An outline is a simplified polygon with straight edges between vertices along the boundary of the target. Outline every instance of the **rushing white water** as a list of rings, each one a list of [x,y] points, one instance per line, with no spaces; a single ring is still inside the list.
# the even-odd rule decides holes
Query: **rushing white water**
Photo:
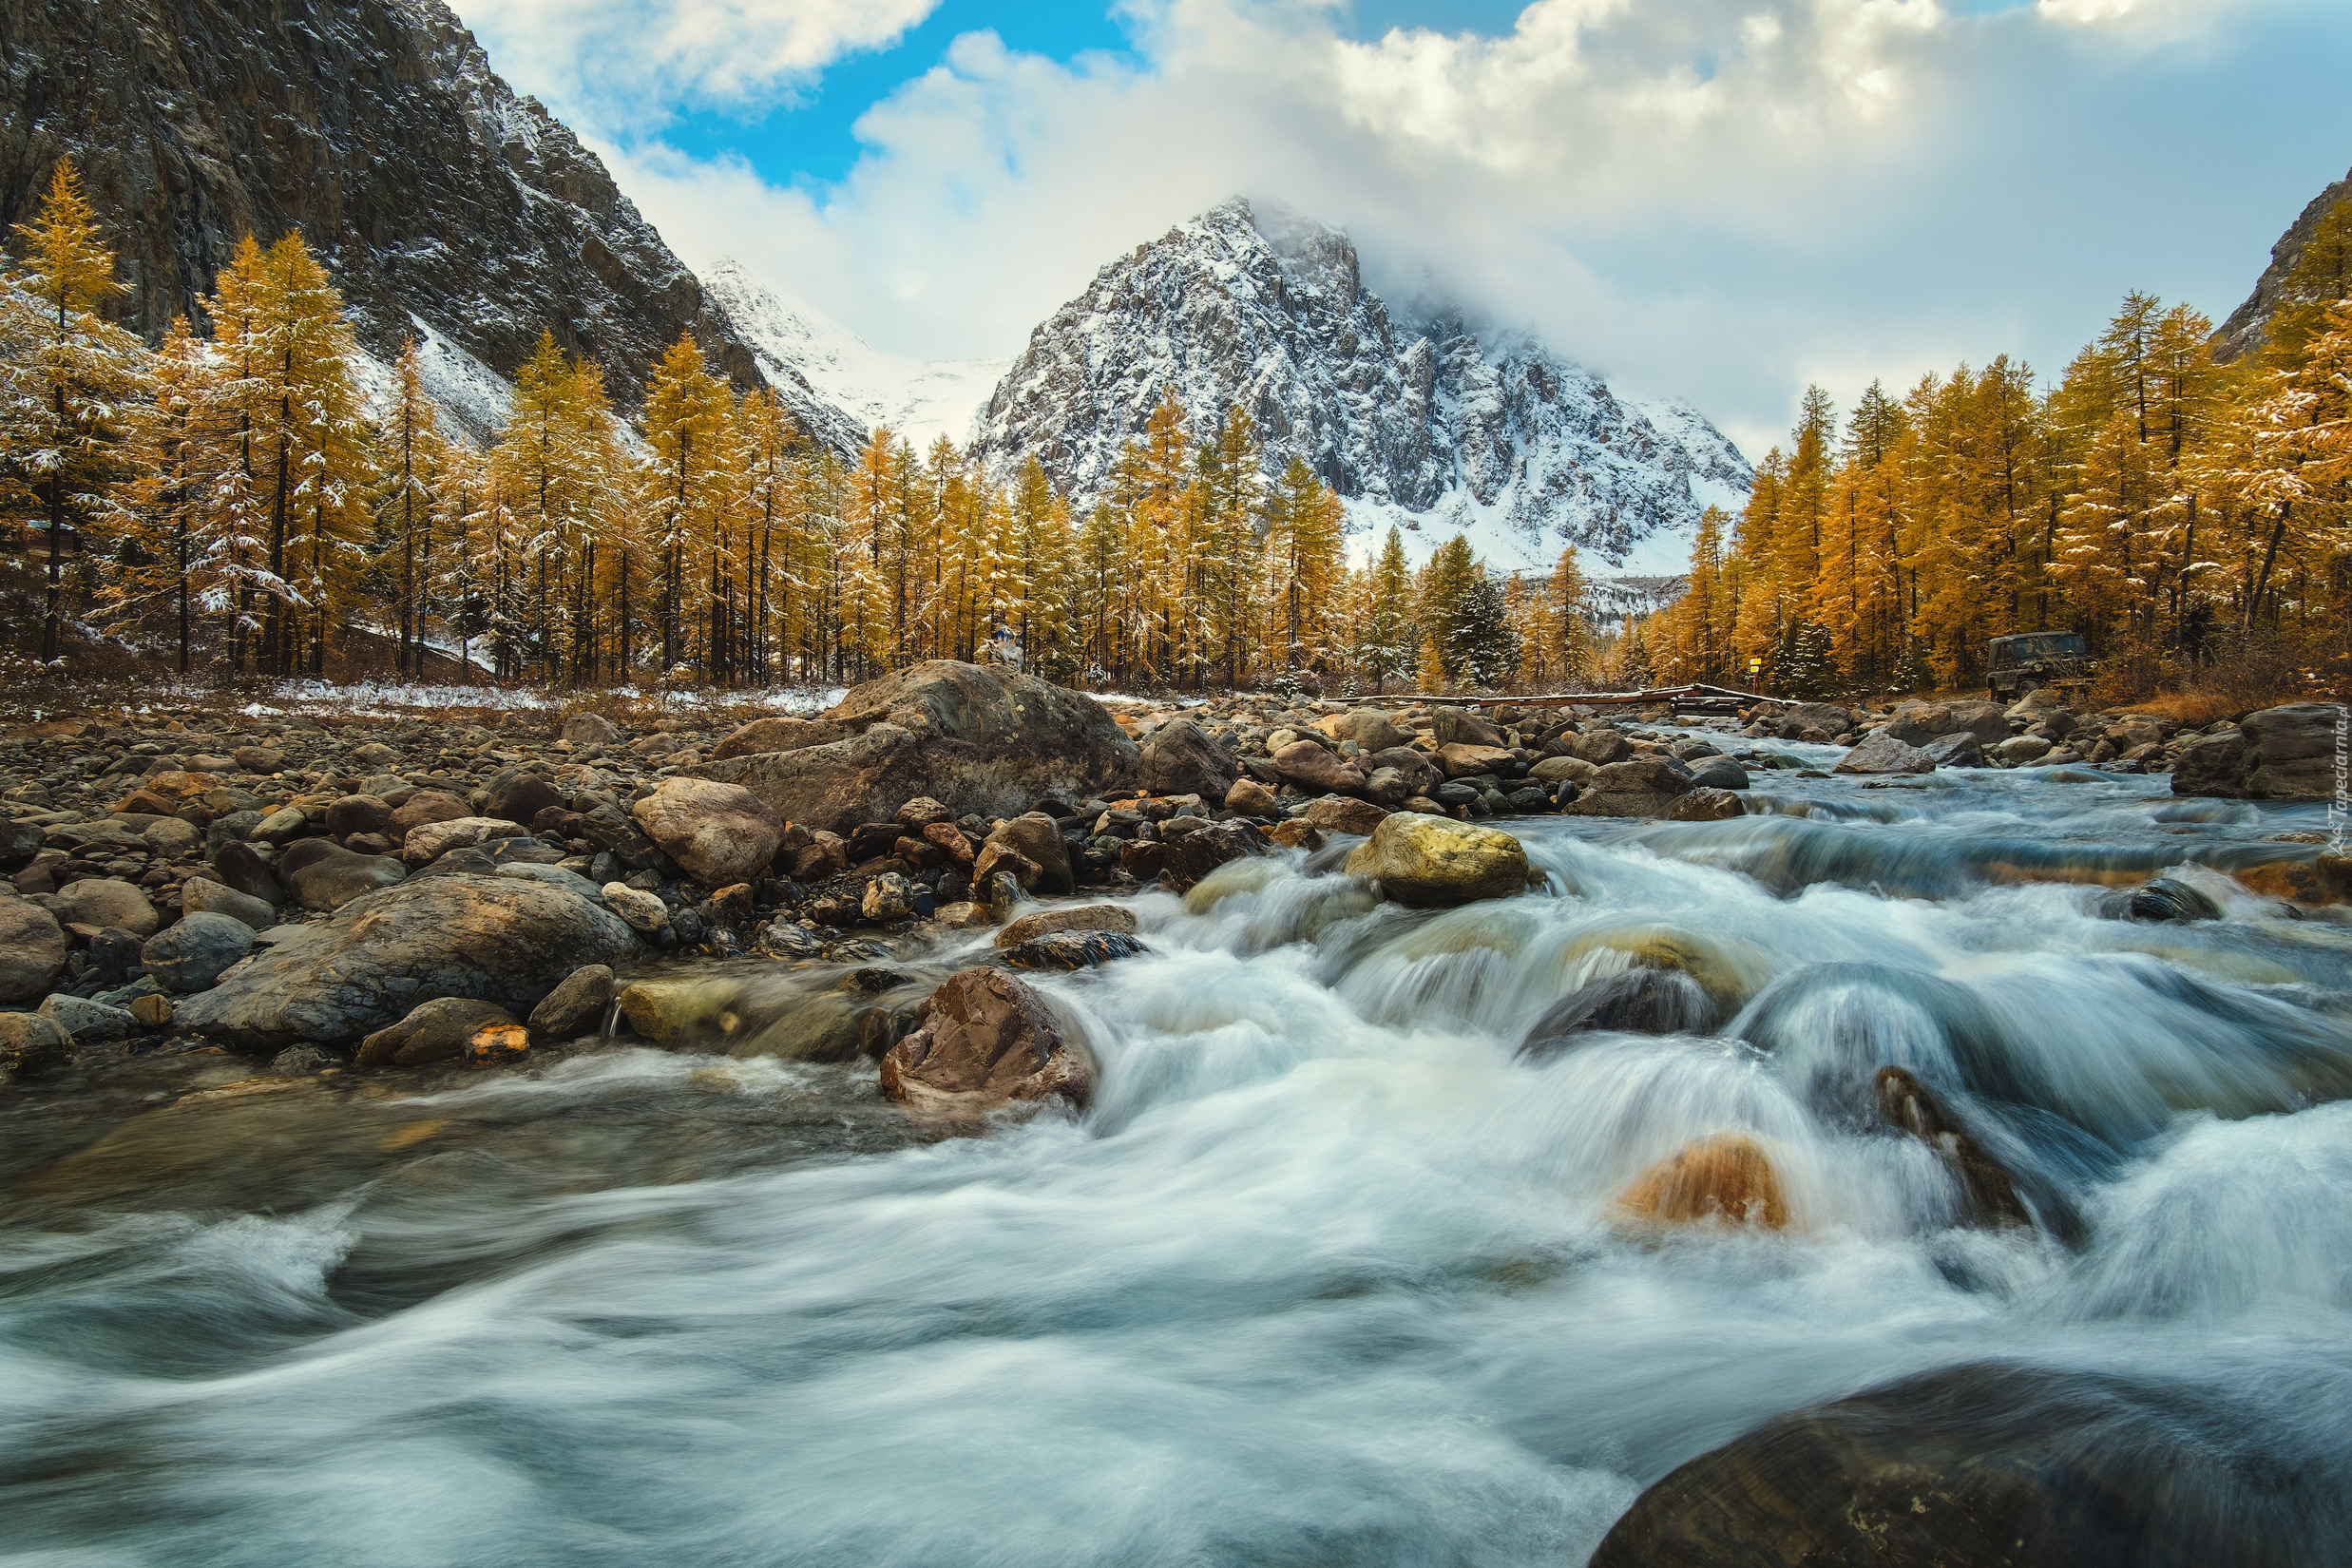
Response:
[[[1701,826],[1519,821],[1547,890],[1436,915],[1375,905],[1323,855],[1236,867],[1187,909],[1159,892],[1137,900],[1153,952],[1043,985],[1104,1065],[1094,1108],[919,1143],[858,1068],[620,1049],[403,1100],[304,1093],[223,1105],[243,1175],[225,1187],[201,1157],[159,1167],[132,1134],[21,1182],[0,1242],[0,1560],[56,1564],[1510,1564],[1579,1562],[1646,1482],[1771,1415],[1922,1369],[1970,1360],[2211,1375],[2266,1404],[2302,1450],[2352,1455],[2341,1390],[2352,1380],[2352,927],[2294,920],[2194,863],[2255,864],[2311,813],[2174,803],[2159,779],[1951,774],[1891,790],[1769,776],[1777,813]],[[1616,1198],[1651,1163],[1721,1130],[1745,1130],[1767,1151],[1788,1195],[1788,1231],[1629,1229]],[[1539,1064],[1514,1054],[1539,1015],[1576,985],[1665,955],[1723,1009],[1708,1036],[1589,1035]],[[2019,1181],[2037,1228],[1960,1229],[1958,1185],[1930,1150],[1870,1120],[1870,1074],[1891,1063],[1937,1089]],[[2016,881],[2021,868],[2136,878],[2170,866],[2224,906],[2224,920],[2157,927],[2116,920],[2097,882]],[[153,1113],[202,1145],[209,1106]]]

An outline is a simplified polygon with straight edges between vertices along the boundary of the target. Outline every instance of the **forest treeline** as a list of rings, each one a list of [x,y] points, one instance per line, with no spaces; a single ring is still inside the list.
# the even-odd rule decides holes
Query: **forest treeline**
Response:
[[[616,413],[597,366],[544,338],[515,377],[509,416],[486,450],[464,439],[432,403],[416,343],[386,373],[362,355],[331,278],[299,236],[241,243],[201,304],[202,334],[182,318],[152,350],[105,320],[115,264],[69,165],[61,166],[0,300],[6,386],[0,496],[27,562],[45,576],[41,657],[55,660],[69,627],[166,654],[182,671],[321,675],[356,630],[389,645],[401,672],[421,672],[427,649],[486,662],[498,677],[587,686],[657,679],[734,685],[861,678],[924,658],[1016,659],[1050,679],[1193,687],[1292,680],[1566,679],[1590,648],[1574,551],[1538,581],[1496,580],[1458,539],[1414,571],[1393,528],[1376,557],[1349,564],[1340,499],[1301,461],[1269,481],[1249,414],[1228,410],[1200,431],[1176,402],[1163,403],[1122,456],[1107,498],[1077,515],[1033,459],[1000,484],[945,437],[921,453],[885,429],[851,460],[807,441],[770,388],[738,394],[683,335],[657,365],[633,420]]]
[[[2079,631],[2119,691],[2141,695],[2210,660],[2258,649],[2345,678],[2352,655],[2352,200],[2325,216],[2290,268],[2263,350],[2216,365],[2206,316],[2136,292],[2046,391],[2027,365],[2005,358],[1924,378],[1898,398],[1874,382],[1840,424],[1827,394],[1810,388],[1788,446],[1767,455],[1736,528],[1703,527],[1693,548],[1688,594],[1637,629],[1624,658],[1665,678],[1735,682],[1753,669],[1775,690],[1796,695],[1974,685],[1983,675],[1988,639],[2016,631]]]

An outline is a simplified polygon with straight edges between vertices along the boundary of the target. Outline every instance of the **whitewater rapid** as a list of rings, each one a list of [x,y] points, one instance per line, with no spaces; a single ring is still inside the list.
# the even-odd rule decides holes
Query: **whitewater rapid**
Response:
[[[1773,1415],[1924,1369],[1979,1360],[2201,1378],[2250,1403],[2283,1463],[2343,1469],[2351,1441],[2352,927],[2291,919],[2225,876],[2317,826],[2318,809],[2174,801],[2162,780],[2048,771],[1936,775],[1888,788],[1763,774],[1750,818],[1684,826],[1515,818],[1546,887],[1519,898],[1430,915],[1377,904],[1334,869],[1342,846],[1229,870],[1194,899],[1135,898],[1150,953],[1040,985],[1102,1063],[1097,1103],[956,1138],[908,1125],[860,1067],[614,1047],[518,1075],[221,1099],[104,1120],[105,1140],[17,1173],[0,1214],[0,1561],[49,1564],[1508,1564],[1580,1562],[1645,1484]],[[1632,1229],[1616,1198],[1653,1162],[1725,1128],[1757,1138],[1787,1192],[1787,1231]],[[1704,1036],[1595,1036],[1538,1065],[1516,1055],[1529,1025],[1568,989],[1665,952],[1725,1001],[1725,1022]],[[1857,1086],[1890,1063],[1939,1088],[2016,1176],[2039,1223],[1999,1232],[1959,1227],[1958,1187],[1926,1146],[1869,1123]],[[2153,926],[2114,918],[2113,889],[2159,869],[2208,893],[2224,919]],[[944,975],[973,942],[913,959]]]

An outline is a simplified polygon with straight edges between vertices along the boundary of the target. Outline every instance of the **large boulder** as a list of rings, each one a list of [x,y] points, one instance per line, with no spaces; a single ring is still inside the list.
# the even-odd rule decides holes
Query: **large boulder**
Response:
[[[1529,865],[1522,844],[1511,834],[1442,816],[1399,812],[1383,818],[1367,841],[1351,852],[1346,864],[1347,873],[1374,879],[1391,900],[1419,907],[1442,907],[1509,895],[1523,889],[1530,878]]]
[[[619,732],[609,719],[591,712],[576,712],[566,717],[561,728],[561,738],[576,746],[609,745],[619,738]]]
[[[648,837],[693,877],[713,888],[747,882],[763,873],[780,845],[785,823],[760,797],[741,786],[693,777],[676,776],[663,780],[653,794],[636,803],[631,812]]]
[[[959,814],[1005,815],[1050,793],[1080,798],[1133,781],[1139,753],[1102,707],[1091,698],[1023,673],[932,660],[855,687],[785,750],[707,761],[690,770],[703,778],[743,785],[786,821],[845,833],[862,822],[889,820],[900,803],[914,795],[930,795]]]
[[[1038,993],[1024,982],[996,967],[978,967],[954,974],[932,994],[923,1026],[885,1053],[879,1069],[882,1093],[917,1110],[958,1116],[975,1116],[1007,1103],[1061,1098],[1082,1108],[1091,1099],[1096,1078],[1095,1062],[1083,1045],[1068,1040]]]
[[[1658,755],[1640,755],[1597,768],[1582,783],[1577,799],[1560,807],[1564,814],[1619,817],[1657,817],[1667,815],[1676,800],[1695,788],[1691,777]]]
[[[181,1006],[175,1022],[188,1031],[213,1035],[249,1050],[273,1052],[294,1043],[345,1044],[404,1018],[418,1004],[438,997],[468,997],[526,1013],[560,981],[584,963],[620,963],[635,953],[635,938],[620,917],[567,891],[528,880],[452,873],[421,878],[360,897],[321,924],[262,953]]]
[[[811,720],[786,716],[771,716],[749,721],[720,739],[708,754],[714,759],[720,760],[773,752],[793,750],[805,743],[814,726]]]
[[[1002,950],[1054,934],[1077,931],[1107,931],[1134,934],[1140,929],[1135,911],[1121,905],[1098,905],[1042,909],[1012,921],[996,933],[993,944]]]
[[[2297,1462],[2294,1444],[2275,1442],[2276,1418],[2259,1399],[2157,1377],[1976,1364],[1943,1368],[1777,1418],[1674,1470],[1641,1495],[1592,1555],[1592,1568],[2199,1568],[2211,1564],[2314,1564],[2341,1559],[2345,1522],[2338,1463]]]
[[[20,1002],[45,995],[65,965],[67,947],[65,932],[46,908],[13,894],[0,893],[0,1002]]]
[[[1331,717],[1321,724],[1335,739],[1353,740],[1362,752],[1368,754],[1409,743],[1413,732],[1397,725],[1389,714],[1368,709],[1358,709]]]
[[[1499,748],[1503,743],[1500,731],[1469,710],[1459,706],[1445,705],[1433,710],[1431,716],[1431,733],[1433,741],[1439,749],[1456,743]]]
[[[1137,786],[1153,795],[1197,794],[1208,800],[1221,800],[1240,776],[1240,769],[1226,750],[1192,720],[1179,717],[1157,729],[1141,751],[1137,776]]]
[[[1842,705],[1815,702],[1797,702],[1787,705],[1767,721],[1779,738],[1790,740],[1803,739],[1807,732],[1817,732],[1827,739],[1852,729],[1852,714]]]
[[[1936,766],[1935,757],[1920,746],[1899,738],[1889,727],[1872,734],[1852,748],[1832,769],[1833,773],[1856,774],[1913,774],[1933,772]]]
[[[146,940],[141,950],[141,963],[159,984],[174,992],[196,992],[211,987],[224,971],[243,958],[251,949],[256,930],[245,922],[228,914],[200,911],[185,913],[181,920]]]

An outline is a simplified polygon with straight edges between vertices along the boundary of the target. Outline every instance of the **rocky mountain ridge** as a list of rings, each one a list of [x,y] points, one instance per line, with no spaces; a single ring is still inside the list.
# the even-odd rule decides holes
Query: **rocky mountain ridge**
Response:
[[[2214,359],[2225,364],[2264,344],[2269,320],[2278,306],[2280,293],[2304,245],[2316,229],[2322,218],[2339,202],[2352,198],[2352,171],[2328,185],[2312,199],[2271,248],[2270,258],[2248,297],[2214,331],[2212,341]]]
[[[597,358],[618,401],[633,406],[654,359],[687,328],[737,385],[755,385],[763,372],[698,283],[570,129],[502,81],[472,36],[440,0],[0,0],[0,220],[19,221],[32,210],[61,155],[75,158],[128,278],[125,322],[152,338],[202,294],[246,232],[268,241],[296,229],[322,255],[342,290],[366,351],[389,361],[411,334],[425,343],[435,390],[476,434],[502,414],[505,383],[546,329],[566,348]],[[775,372],[795,406],[818,401],[788,370]]]
[[[1231,405],[1252,413],[1271,473],[1301,455],[1348,500],[1358,526],[1398,520],[1430,542],[1462,527],[1501,565],[1540,564],[1568,542],[1619,565],[1651,539],[1686,540],[1706,504],[1737,505],[1750,482],[1747,461],[1705,418],[1676,404],[1630,400],[1526,335],[1483,335],[1458,313],[1405,320],[1365,284],[1355,246],[1338,230],[1234,199],[1102,268],[1087,291],[1042,323],[981,414],[979,448],[1000,468],[1035,453],[1059,485],[1083,504],[1105,490],[1119,451],[1164,396],[1175,395],[1201,425]]]

